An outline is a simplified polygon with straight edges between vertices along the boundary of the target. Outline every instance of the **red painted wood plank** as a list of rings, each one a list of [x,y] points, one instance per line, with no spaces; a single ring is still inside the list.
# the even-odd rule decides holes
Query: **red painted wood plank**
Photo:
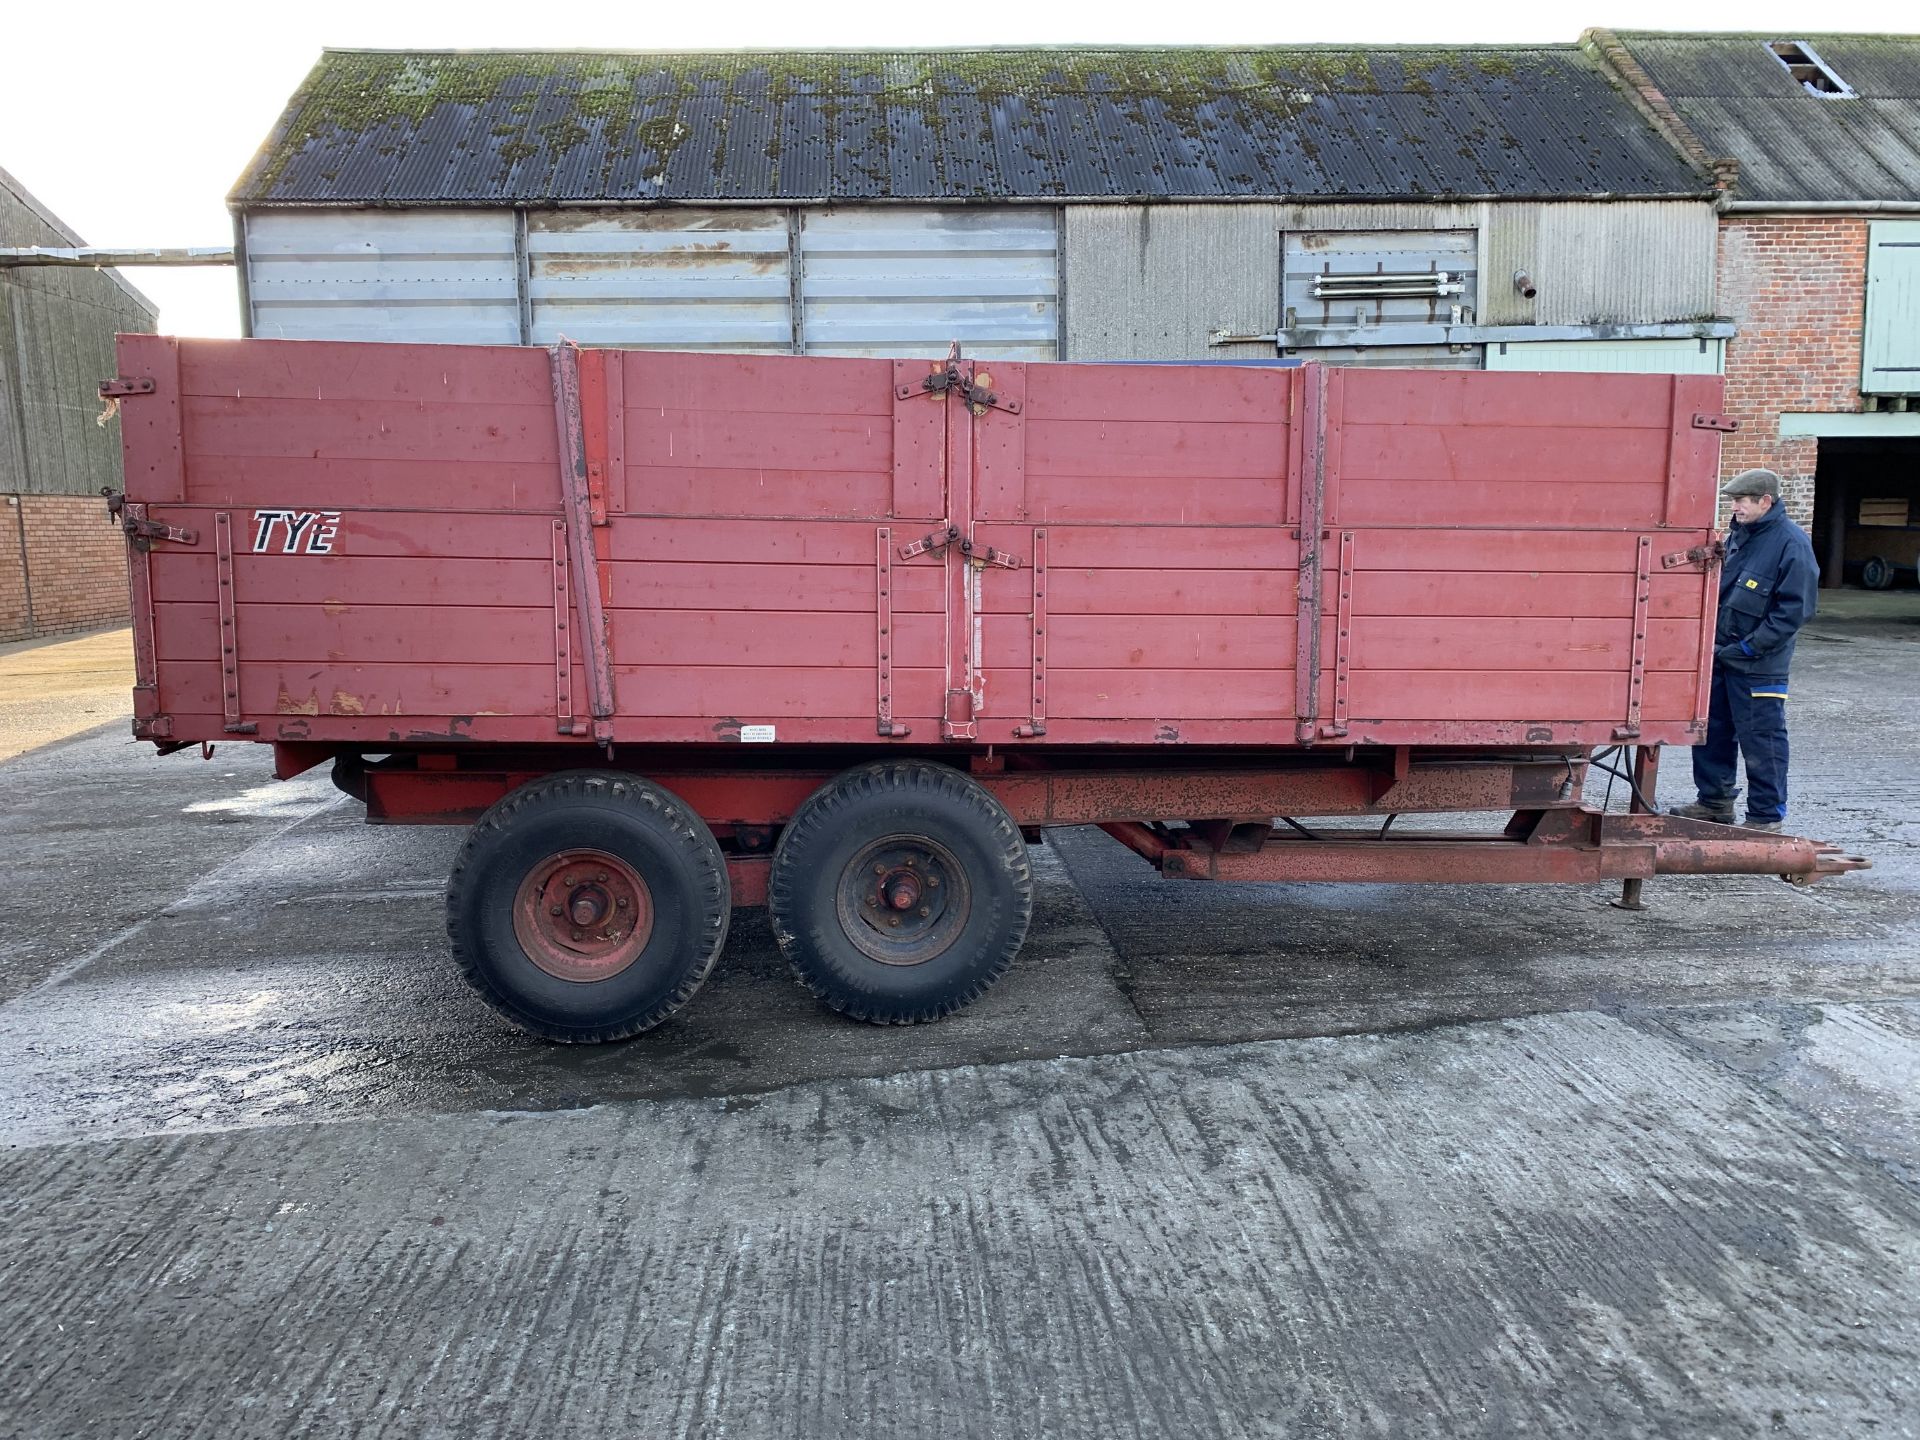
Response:
[[[849,737],[871,742],[874,734],[875,700],[873,670],[852,668],[649,666],[616,666],[616,690],[622,698],[622,714],[646,716],[696,716],[749,724],[781,719],[816,719],[841,716],[858,717],[862,725]],[[944,670],[909,667],[895,669],[894,714],[900,717],[932,721],[939,713]]]
[[[449,509],[540,510],[557,513],[560,501],[556,463],[461,461],[427,458],[412,460],[347,460],[292,456],[271,458],[195,455],[190,475],[188,497],[192,503],[224,508],[289,507],[311,509]]]
[[[390,721],[417,718],[518,714],[551,717],[554,709],[554,675],[550,659],[534,664],[492,662],[481,665],[250,663],[241,659],[241,707],[244,718],[332,714],[365,718],[370,739],[385,734]],[[221,676],[219,664],[209,661],[180,661],[169,664],[163,677],[162,704],[185,713],[219,713]]]
[[[1465,527],[1527,525],[1551,526],[1624,525],[1650,529],[1661,524],[1666,486],[1660,481],[1597,487],[1548,485],[1537,481],[1481,479],[1454,484],[1420,481],[1359,480],[1343,477],[1338,508],[1328,522],[1346,528],[1392,524]],[[1605,509],[1590,506],[1591,497],[1604,492]]]
[[[388,663],[484,665],[507,656],[520,663],[553,656],[554,620],[551,606],[539,608],[440,606],[429,610],[344,602],[310,605],[248,602],[243,596],[236,611],[236,648],[242,662]],[[156,644],[163,659],[210,659],[218,657],[218,607],[205,604],[162,604],[155,607]]]
[[[891,509],[894,515],[937,518],[946,516],[945,451],[945,403],[913,390],[929,371],[928,361],[893,361],[889,378],[896,391],[891,392],[891,420],[893,437]],[[910,393],[901,399],[896,392],[903,387]]]
[[[1257,524],[1278,525],[1284,517],[1286,501],[1284,477],[1226,478],[1165,472],[1153,475],[1108,474],[1094,477],[1028,474],[1023,485],[1018,478],[983,474],[977,513],[983,520],[1029,519],[1036,523],[1122,521],[1131,524]]]
[[[214,455],[244,458],[302,457],[365,460],[407,460],[557,463],[557,438],[551,404],[431,405],[418,402],[235,399],[230,397],[186,397],[181,404],[186,449],[191,458]]]
[[[892,423],[890,416],[804,413],[781,415],[776,423],[756,414],[628,405],[623,428],[630,483],[640,483],[639,469],[651,465],[738,469],[766,468],[830,473],[861,470],[891,475]]]
[[[292,558],[316,563],[291,563],[285,556],[241,554],[234,557],[235,594],[297,605],[353,604],[395,606],[551,606],[553,589],[551,561],[504,559],[443,559],[424,565],[410,559],[340,555]],[[215,602],[215,567],[212,553],[168,552],[154,570],[154,596],[156,603]],[[421,616],[395,622],[432,625],[431,617]]]
[[[1353,596],[1354,615],[1453,616],[1457,617],[1524,616],[1615,617],[1632,615],[1635,577],[1630,574],[1368,570],[1357,576]],[[1698,617],[1702,597],[1699,574],[1684,572],[1651,576],[1649,613],[1656,618]]]
[[[1103,616],[1055,614],[1048,618],[1048,669],[1053,675],[1068,669],[1131,670],[1279,670],[1292,668],[1295,648],[1293,628],[1264,617],[1224,616],[1212,614]],[[1023,663],[1032,650],[1031,621],[1020,616],[989,615],[983,623],[983,642],[988,665]]]
[[[645,515],[829,518],[885,520],[889,513],[893,486],[890,474],[880,471],[632,465],[625,472],[629,511]]]
[[[616,562],[612,565],[614,606],[634,610],[829,611],[852,612],[871,617],[875,603],[875,566]],[[896,613],[943,613],[942,570],[932,566],[901,564],[893,567],[893,605]]]
[[[769,563],[873,566],[875,554],[874,525],[854,522],[735,519],[717,520],[679,517],[617,519],[611,529],[611,559],[644,562],[665,561],[743,565]],[[913,562],[924,567],[939,564],[935,560]]]
[[[1638,532],[1612,529],[1451,529],[1429,524],[1399,528],[1358,528],[1355,537],[1355,565],[1358,570],[1432,570],[1443,566],[1453,571],[1635,573]],[[1674,547],[1681,550],[1704,539],[1683,532],[1670,537]]]
[[[1568,427],[1666,430],[1668,376],[1602,374],[1527,374],[1347,369],[1346,416],[1353,423],[1564,429]]]
[[[1624,676],[1631,666],[1633,624],[1628,619],[1476,617],[1357,617],[1350,628],[1353,673],[1433,670],[1520,671],[1557,678],[1567,672],[1614,671]],[[1647,667],[1669,668],[1691,664],[1697,646],[1698,622],[1683,620],[1657,620],[1647,624]],[[1551,688],[1535,702],[1558,695]]]
[[[1522,481],[1547,490],[1575,486],[1607,487],[1664,482],[1668,444],[1664,430],[1629,430],[1583,427],[1529,428],[1477,428],[1458,425],[1360,424],[1348,420],[1342,427],[1342,475],[1346,482],[1377,480],[1425,480],[1455,482]],[[1593,497],[1566,494],[1561,501],[1563,513],[1590,506],[1596,520],[1604,519],[1614,501],[1611,494]]]
[[[1626,670],[1579,673],[1554,672],[1405,670],[1358,671],[1352,676],[1350,714],[1357,719],[1512,722],[1517,716],[1549,721],[1624,722],[1627,700]],[[1643,715],[1660,719],[1691,717],[1693,672],[1650,672],[1646,682]]]
[[[1237,527],[1060,524],[1048,526],[1050,554],[1055,567],[1173,570],[1254,569],[1290,570],[1296,567],[1298,548],[1291,531],[1272,525]],[[992,544],[1024,558],[1030,552],[1032,528],[1000,523],[983,523],[976,527],[976,544]]]
[[[1279,719],[1292,715],[1294,678],[1292,670],[1055,670],[1050,664],[1048,674],[1049,739],[1054,716],[1064,719]],[[1024,715],[1030,703],[1030,677],[1024,668],[1001,668],[986,671],[986,715]]]
[[[443,405],[529,404],[548,384],[545,351],[511,346],[406,345],[393,343],[191,339],[181,342],[181,386],[186,395],[231,398],[390,402],[408,401]]]
[[[1028,418],[1026,442],[1027,463],[1034,476],[1143,477],[1269,478],[1277,484],[1283,476],[1288,439],[1286,425],[1274,423],[1106,420],[1055,420]]]
[[[877,643],[871,603],[865,612],[615,611],[611,617],[614,655],[621,664],[737,668],[765,671],[786,667],[854,669],[871,677],[877,665]],[[943,614],[896,614],[894,653],[897,667],[936,663],[941,656],[946,629]],[[626,708],[646,710],[651,699],[643,695]]]
[[[119,421],[123,449],[122,480],[127,500],[137,503],[173,503],[185,498],[186,488],[178,341],[170,337],[140,334],[121,334],[116,340],[116,368],[120,378],[152,381],[155,389],[150,394],[133,396],[122,406]]]
[[[807,416],[823,413],[878,416],[892,413],[892,361],[811,357],[797,368],[790,357],[673,352],[626,351],[621,353],[628,409],[728,411],[750,415]]]
[[[1082,615],[1291,616],[1297,611],[1297,572],[1290,570],[1217,570],[1093,569],[1050,566],[1046,605],[1054,615]],[[1032,593],[1029,586],[983,586],[984,612],[1030,614]],[[895,575],[914,573],[903,565]]]
[[[1026,407],[1029,415],[1056,420],[1103,420],[1116,417],[1147,422],[1284,422],[1288,415],[1290,372],[1280,369],[1266,370],[1195,366],[1126,367],[1106,365],[1035,365],[1026,368]]]

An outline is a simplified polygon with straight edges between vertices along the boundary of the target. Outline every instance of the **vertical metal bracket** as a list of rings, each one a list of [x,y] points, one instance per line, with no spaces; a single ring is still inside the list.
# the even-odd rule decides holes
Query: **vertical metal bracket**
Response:
[[[1014,728],[1016,738],[1038,738],[1047,734],[1046,667],[1047,643],[1047,611],[1046,600],[1048,560],[1047,530],[1038,528],[1033,532],[1032,551],[1032,665],[1030,723]]]
[[[1347,736],[1351,650],[1352,602],[1355,536],[1352,531],[1342,531],[1339,555],[1339,589],[1336,609],[1335,674],[1332,724],[1320,732],[1328,739]]]
[[[1311,745],[1317,739],[1321,656],[1320,622],[1323,609],[1321,564],[1322,516],[1326,474],[1328,380],[1326,366],[1312,364],[1304,367],[1302,381],[1305,393],[1301,423],[1305,430],[1301,468],[1297,600],[1296,691],[1295,702],[1296,736],[1302,745]]]
[[[173,719],[161,711],[159,704],[150,546],[130,544],[128,548],[130,603],[132,621],[135,680],[132,696],[134,713],[133,732],[136,738],[163,739],[172,737]],[[124,507],[125,518],[144,520],[147,514],[147,506],[128,502]]]
[[[583,642],[587,668],[587,687],[593,737],[603,744],[612,744],[615,703],[611,650],[598,558],[593,535],[594,517],[582,397],[579,349],[564,341],[548,350],[559,442],[562,513],[571,561],[571,572],[585,635]]]
[[[1627,713],[1625,723],[1614,731],[1614,738],[1621,740],[1638,738],[1643,702],[1654,539],[1642,535],[1637,545],[1630,671],[1629,676]]]
[[[567,527],[563,521],[555,521],[553,527],[553,553],[556,691],[556,729],[559,734],[574,735],[586,733],[586,727],[575,720],[572,703],[572,650],[570,618],[572,603]]]
[[[876,532],[876,571],[877,711],[876,730],[881,737],[899,738],[910,734],[910,727],[894,722],[893,715],[892,657],[895,643],[891,575],[893,556],[890,526],[880,526]]]
[[[224,720],[224,732],[231,734],[255,734],[258,728],[257,724],[241,724],[240,696],[237,653],[237,615],[230,513],[222,511],[215,514],[216,561]]]

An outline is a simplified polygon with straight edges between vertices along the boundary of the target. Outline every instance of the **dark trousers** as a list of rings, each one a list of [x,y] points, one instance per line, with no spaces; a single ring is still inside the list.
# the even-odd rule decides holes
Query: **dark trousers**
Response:
[[[1766,677],[1730,671],[1718,664],[1713,669],[1707,739],[1692,750],[1693,774],[1701,802],[1731,807],[1738,792],[1736,760],[1744,757],[1748,784],[1746,818],[1757,821],[1780,821],[1786,814],[1789,747],[1785,711],[1788,687],[1787,677]]]

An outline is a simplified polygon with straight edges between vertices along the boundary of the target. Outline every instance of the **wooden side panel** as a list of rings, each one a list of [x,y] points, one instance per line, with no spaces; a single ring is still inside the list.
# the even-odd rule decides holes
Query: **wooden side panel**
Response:
[[[987,366],[995,395],[1020,406],[1017,416],[994,408],[976,417],[978,480],[973,542],[1022,557],[1021,570],[985,566],[977,575],[981,662],[986,675],[982,737],[1001,737],[1029,717],[1039,654],[1049,735],[1074,733],[1077,722],[1121,718],[1148,723],[1165,740],[1220,722],[1269,721],[1258,736],[1279,742],[1292,709],[1298,542],[1287,521],[1290,500],[1291,382],[1285,371],[1213,367]],[[1043,532],[1046,574],[1035,575],[1028,563]]]

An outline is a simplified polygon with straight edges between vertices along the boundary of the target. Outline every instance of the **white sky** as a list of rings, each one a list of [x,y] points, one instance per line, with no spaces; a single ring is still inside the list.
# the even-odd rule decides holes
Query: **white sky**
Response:
[[[1362,5],[1221,2],[1203,6],[1069,0],[993,4],[972,0],[833,0],[828,5],[729,0],[723,4],[468,3],[448,4],[322,0],[320,4],[72,5],[20,1],[0,32],[0,163],[91,245],[224,245],[232,238],[223,198],[323,47],[692,49],[1055,44],[1568,42],[1586,25],[1651,29],[1811,31],[1920,31],[1913,0],[1817,5],[1799,0],[1604,0],[1562,11],[1540,0],[1495,0],[1463,7],[1381,0]],[[127,277],[160,304],[163,332],[233,336],[239,329],[233,272],[141,269]]]

